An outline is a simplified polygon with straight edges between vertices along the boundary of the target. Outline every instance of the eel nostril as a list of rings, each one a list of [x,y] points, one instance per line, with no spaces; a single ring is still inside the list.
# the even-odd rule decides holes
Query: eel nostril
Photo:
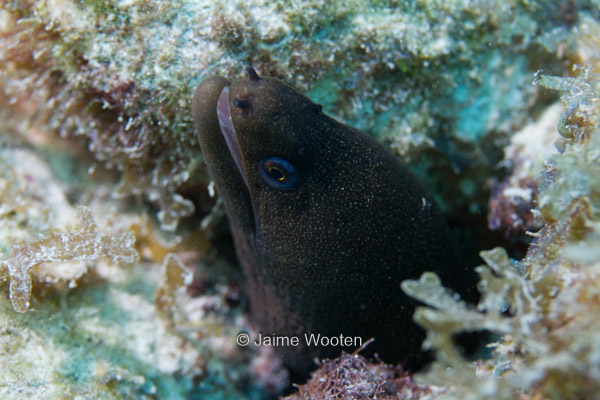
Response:
[[[246,69],[248,76],[249,81],[253,82],[257,82],[261,79],[260,78],[257,73],[252,66],[247,66]]]

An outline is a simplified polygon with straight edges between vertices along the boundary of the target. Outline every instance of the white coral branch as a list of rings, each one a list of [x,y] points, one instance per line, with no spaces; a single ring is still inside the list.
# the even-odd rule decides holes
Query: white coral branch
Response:
[[[0,260],[0,264],[7,268],[10,278],[10,297],[14,311],[25,313],[29,307],[32,285],[30,273],[32,268],[43,262],[95,261],[109,256],[113,263],[121,262],[130,263],[137,261],[139,257],[133,246],[135,242],[135,238],[132,232],[115,235],[105,233],[98,230],[90,212],[86,207],[80,206],[77,211],[77,215],[79,223],[76,228],[52,234],[31,243],[13,247],[9,255]]]

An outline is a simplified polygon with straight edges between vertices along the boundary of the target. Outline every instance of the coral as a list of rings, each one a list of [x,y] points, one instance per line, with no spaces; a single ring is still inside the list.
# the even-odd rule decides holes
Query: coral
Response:
[[[74,1],[0,0],[0,253],[3,261],[0,278],[12,280],[17,310],[27,307],[28,278],[32,280],[35,312],[15,313],[9,301],[8,285],[1,285],[0,308],[0,397],[9,399],[61,397],[94,398],[260,398],[265,392],[258,384],[268,385],[277,393],[285,379],[274,362],[235,345],[235,333],[248,329],[239,273],[233,266],[220,201],[210,198],[209,180],[195,139],[190,104],[195,84],[208,75],[240,76],[245,65],[253,64],[261,74],[281,78],[322,104],[328,113],[371,134],[401,156],[424,181],[454,220],[467,225],[486,210],[490,181],[500,182],[496,221],[509,236],[545,222],[522,262],[510,261],[501,249],[483,254],[488,265],[479,268],[484,296],[478,307],[460,302],[429,275],[404,287],[434,307],[420,309],[416,317],[431,330],[427,342],[440,358],[427,372],[413,376],[351,355],[324,363],[301,393],[318,399],[321,393],[350,381],[355,395],[374,396],[380,386],[384,397],[465,398],[582,398],[598,392],[598,307],[600,228],[598,217],[598,72],[599,4],[597,0],[549,1],[454,0],[317,2],[312,0],[240,1]],[[449,332],[487,328],[500,334],[489,359],[466,363]],[[542,114],[558,97],[561,91],[566,107],[560,126],[559,154],[537,153],[536,141],[525,141],[529,120],[535,132],[553,124]],[[48,241],[73,238],[83,254],[133,258],[133,244],[115,243],[115,238],[132,239],[124,231],[132,231],[142,260],[124,268],[101,260],[31,264],[43,259],[77,258],[60,247],[43,246]],[[117,227],[104,227],[105,217],[94,223],[84,211],[77,226],[70,229],[77,204],[87,204],[92,215],[116,214]],[[564,78],[573,62],[587,66]],[[537,85],[531,85],[531,74],[542,68]],[[27,244],[38,248],[42,254],[25,254]],[[527,211],[530,203],[539,208],[539,218]],[[117,245],[111,255],[105,245]],[[16,264],[17,256],[30,262]],[[163,231],[153,225],[155,216]]]
[[[535,236],[524,259],[520,261],[511,260],[502,248],[482,252],[481,256],[487,264],[476,269],[480,276],[479,289],[482,296],[477,306],[466,304],[442,286],[436,275],[427,273],[418,280],[404,281],[401,288],[411,296],[425,303],[428,307],[417,307],[414,320],[428,331],[424,346],[435,350],[437,360],[428,371],[416,377],[417,382],[448,386],[449,390],[439,397],[457,399],[509,398],[594,398],[600,390],[600,344],[597,333],[600,328],[599,304],[600,300],[600,152],[600,126],[597,119],[600,114],[600,80],[590,67],[575,67],[576,77],[537,76],[535,83],[554,90],[560,90],[566,107],[556,128],[561,137],[555,142],[559,151],[549,157],[539,179],[538,212],[543,218],[544,226]],[[490,331],[500,335],[497,342],[488,345],[492,350],[491,357],[472,363],[465,362],[454,340],[454,335],[462,331]],[[600,23],[586,19],[584,32],[594,32],[600,27]]]
[[[105,280],[79,290],[72,290],[67,297],[52,297],[36,305],[35,312],[20,314],[14,313],[6,295],[0,299],[1,342],[0,363],[4,366],[0,384],[0,396],[4,399],[46,399],[50,397],[74,397],[85,399],[159,398],[164,399],[186,399],[194,386],[193,379],[202,374],[196,366],[200,355],[197,349],[164,325],[152,303],[155,273],[146,266],[133,265],[125,277],[116,272],[112,266],[99,267],[97,271]]]
[[[155,297],[155,301],[159,310],[173,315],[175,312],[174,308],[177,302],[176,297],[185,293],[187,286],[192,283],[193,275],[178,259],[175,254],[170,253],[165,256],[163,262],[164,280],[160,287],[156,290]]]
[[[599,348],[595,333],[600,328],[597,315],[599,270],[585,266],[576,267],[568,262],[551,264],[543,271],[528,271],[529,277],[524,277],[501,249],[481,253],[488,266],[478,267],[482,299],[476,308],[463,303],[441,286],[435,275],[423,275],[419,281],[408,281],[403,284],[403,291],[436,309],[420,307],[415,314],[415,321],[428,330],[428,336],[423,346],[437,350],[437,361],[426,374],[417,378],[417,382],[446,386],[450,389],[442,398],[464,399],[499,398],[511,398],[516,393],[533,397],[537,394],[543,398],[590,398],[600,390],[600,375],[596,363]],[[453,335],[461,331],[489,330],[503,335],[501,341],[488,345],[494,349],[493,357],[470,365],[463,359],[453,341]],[[550,233],[549,229],[540,235],[541,240],[554,240],[556,232]],[[534,255],[530,254],[522,266],[533,263]]]
[[[121,181],[114,189],[114,197],[121,197],[133,194],[144,194],[159,205],[159,217],[165,229],[172,230],[181,217],[190,215],[194,209],[192,202],[174,192],[194,170],[193,152],[197,151],[190,122],[181,121],[185,114],[177,112],[188,103],[177,99],[178,82],[186,81],[172,74],[167,78],[156,75],[162,66],[167,68],[169,61],[177,56],[175,47],[150,45],[159,61],[154,59],[141,70],[138,66],[144,51],[139,52],[138,31],[132,35],[124,32],[146,27],[153,21],[163,27],[159,31],[172,38],[183,35],[164,32],[176,4],[154,5],[149,3],[139,4],[77,4],[68,2],[26,2],[16,7],[8,2],[2,6],[5,25],[13,28],[2,39],[0,58],[5,66],[1,71],[6,83],[3,91],[4,98],[19,112],[28,116],[33,123],[42,124],[64,138],[85,137],[85,145],[94,155],[98,165],[121,170]],[[137,50],[125,51],[111,44],[121,43]],[[142,85],[138,78],[151,74],[153,78]],[[187,128],[188,138],[172,136]],[[168,104],[173,111],[164,115],[163,109]],[[122,27],[114,30],[112,23]],[[124,53],[132,57],[123,58]],[[60,141],[54,138],[50,143]]]
[[[512,136],[510,145],[505,148],[503,163],[512,169],[510,176],[500,182],[494,184],[489,204],[488,225],[490,229],[501,231],[506,238],[513,237],[521,233],[538,230],[541,226],[540,218],[532,210],[538,199],[538,177],[546,161],[557,151],[554,144],[556,127],[564,108],[561,104],[557,103],[548,108],[538,120],[526,126]]]
[[[101,258],[110,257],[113,263],[121,262],[130,263],[138,261],[138,255],[132,247],[135,241],[133,234],[112,235],[103,233],[98,230],[89,211],[84,207],[79,207],[78,212],[79,227],[54,234],[24,245],[14,247],[8,255],[0,260],[0,264],[8,269],[10,280],[10,296],[13,307],[17,312],[27,312],[32,285],[30,270],[37,265],[43,262],[96,261]]]
[[[133,245],[135,240],[132,233],[108,234],[98,229],[88,209],[83,207],[78,210],[79,227],[62,232],[54,232],[55,226],[70,220],[74,212],[57,182],[39,157],[28,151],[13,147],[9,142],[0,149],[0,164],[2,168],[0,179],[0,225],[2,229],[0,240],[3,255],[0,259],[0,274],[5,280],[10,279],[10,295],[15,311],[24,312],[28,309],[32,286],[32,279],[38,283],[50,283],[56,286],[64,283],[73,288],[77,279],[87,272],[86,261],[95,261],[109,256],[114,261],[133,262],[139,259]]]
[[[540,84],[550,88],[564,91],[563,100],[567,106],[559,125],[559,132],[562,137],[557,142],[557,146],[561,152],[561,156],[553,158],[548,164],[542,178],[539,208],[548,222],[565,221],[572,213],[574,208],[578,206],[589,210],[590,214],[588,218],[593,220],[597,216],[596,212],[595,196],[600,190],[598,179],[600,168],[598,161],[597,147],[600,140],[597,136],[600,112],[600,80],[598,75],[592,73],[590,68],[581,68],[579,76],[575,78],[563,78],[543,76],[539,80]]]
[[[58,203],[63,204],[64,199],[59,196],[52,196],[52,193],[56,193],[55,187],[47,183],[52,182],[47,175],[41,174],[39,182],[45,182],[49,190],[31,190],[37,186],[29,184],[27,177],[31,177],[28,171],[14,169],[16,159],[22,160],[32,165],[37,165],[36,158],[26,152],[19,152],[13,156],[8,151],[0,151],[0,168],[2,172],[0,179],[0,247],[3,253],[7,251],[11,241],[17,241],[25,239],[30,234],[46,229],[50,222],[49,217],[50,212],[48,203],[57,204],[51,200],[55,197],[59,197]],[[49,201],[47,202],[36,200],[45,198]]]
[[[567,108],[566,112],[562,114],[559,124],[559,132],[564,139],[557,142],[557,147],[563,152],[567,143],[582,142],[589,139],[591,134],[597,127],[599,121],[598,104],[598,87],[600,80],[596,75],[591,73],[591,67],[580,68],[576,65],[573,66],[575,70],[579,69],[579,76],[574,78],[563,78],[544,75],[539,76],[535,83],[550,89],[568,92],[561,98],[565,103]]]
[[[288,0],[220,3],[205,0],[157,2],[142,0],[124,2],[22,1],[17,4],[4,0],[0,17],[0,96],[9,104],[7,112],[48,128],[55,136],[44,141],[54,147],[65,141],[91,152],[96,166],[118,171],[119,183],[113,186],[114,197],[143,196],[157,206],[156,215],[165,230],[174,230],[180,220],[193,214],[195,205],[207,211],[213,204],[194,202],[184,194],[189,186],[209,183],[196,143],[189,104],[195,85],[210,73],[236,78],[245,64],[254,63],[260,73],[283,78],[321,103],[328,112],[386,142],[424,178],[455,217],[466,208],[475,213],[484,207],[488,195],[480,177],[494,168],[501,155],[501,145],[513,128],[522,125],[531,107],[530,99],[536,88],[529,85],[529,74],[543,65],[555,69],[563,68],[559,59],[573,55],[571,31],[582,11],[590,8],[589,0],[573,0],[568,7],[556,1],[545,2],[454,0],[443,3],[427,0],[414,3],[391,1],[313,2]]]
[[[248,384],[252,376],[250,356],[235,345],[235,333],[247,328],[247,322],[240,315],[239,289],[232,287],[225,276],[223,263],[211,261],[211,268],[197,268],[192,281],[192,268],[209,245],[203,234],[191,234],[184,240],[164,241],[158,229],[146,219],[126,212],[101,196],[108,196],[101,186],[95,187],[94,198],[88,205],[77,210],[72,207],[64,190],[68,188],[57,180],[48,164],[36,153],[11,143],[6,135],[0,148],[0,240],[2,277],[17,289],[26,289],[9,296],[9,285],[0,285],[0,364],[3,368],[0,384],[0,398],[5,399],[63,397],[120,399],[133,398],[183,399],[198,396],[221,396],[227,398],[246,398],[251,393],[263,393],[258,386]],[[34,306],[30,312],[18,313],[13,310],[11,299],[17,309],[26,307],[28,283],[33,283]],[[111,258],[121,261],[137,260],[137,252],[143,259],[126,266],[113,264]],[[104,216],[95,223],[92,214]],[[9,266],[19,275],[9,276]],[[64,230],[63,225],[75,225]]]

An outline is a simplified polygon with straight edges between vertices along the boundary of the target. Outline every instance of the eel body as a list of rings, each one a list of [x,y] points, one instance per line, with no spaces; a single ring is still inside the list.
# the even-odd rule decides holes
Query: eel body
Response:
[[[378,354],[385,361],[419,365],[424,332],[411,321],[415,303],[401,292],[400,283],[406,279],[416,279],[425,271],[434,271],[444,278],[458,275],[447,226],[432,198],[398,158],[369,136],[324,114],[320,106],[280,80],[260,76],[248,66],[248,79],[232,83],[223,77],[209,77],[198,85],[192,102],[196,130],[205,160],[229,220],[238,258],[247,278],[252,321],[263,335],[294,336],[301,338],[299,346],[276,347],[291,371],[304,376],[314,366],[314,357],[335,357],[348,348],[305,345],[302,335],[314,333],[325,336],[375,338],[366,351]]]

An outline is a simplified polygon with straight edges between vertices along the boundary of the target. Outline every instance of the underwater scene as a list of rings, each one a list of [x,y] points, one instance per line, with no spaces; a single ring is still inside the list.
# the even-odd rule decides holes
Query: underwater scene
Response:
[[[352,0],[344,1],[274,0],[222,1],[207,0],[0,0],[0,399],[289,399],[523,399],[600,399],[600,0]]]

